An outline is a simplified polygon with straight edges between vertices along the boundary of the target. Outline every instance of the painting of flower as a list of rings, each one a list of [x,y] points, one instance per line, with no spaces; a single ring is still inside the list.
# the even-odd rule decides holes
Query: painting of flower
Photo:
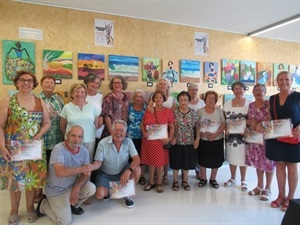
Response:
[[[257,62],[257,83],[264,84],[266,86],[271,86],[272,84],[273,66],[272,68],[273,64],[272,63],[264,62]]]
[[[43,74],[46,75],[51,75],[55,77],[57,79],[72,79],[72,68],[73,70],[72,61],[72,52],[68,51],[45,50],[44,50],[43,51]]]
[[[221,84],[224,85],[230,85],[235,82],[239,80],[239,60],[223,59],[222,58],[222,62],[221,79]]]
[[[274,63],[274,68],[273,72],[274,70],[273,77],[273,82],[274,86],[277,86],[277,79],[276,81],[278,73],[282,71],[288,71],[288,64],[280,63]]]
[[[253,85],[255,84],[256,76],[256,62],[250,61],[240,61],[240,76],[239,80],[247,85]]]
[[[105,72],[105,55],[97,54],[92,54],[78,53],[78,64],[77,62],[78,68],[78,79],[80,80],[84,79],[87,75],[92,74],[98,75],[98,77],[102,80],[104,80]]]
[[[155,58],[145,57],[143,59],[142,79],[142,81],[151,82],[155,82],[159,79],[161,67],[161,63],[159,58]]]
[[[219,66],[218,62],[205,62],[204,65],[204,81],[207,83],[217,83],[218,76],[218,72]]]
[[[3,84],[12,84],[17,72],[22,70],[29,71],[33,73],[35,73],[35,43],[31,42],[16,41],[8,40],[2,40],[2,48],[3,56],[2,54],[3,70]]]
[[[129,56],[113,55],[109,55],[109,78],[110,80],[115,76],[119,75],[124,77],[126,80],[131,81],[138,81],[139,69],[139,57]]]
[[[200,65],[200,61],[192,60],[181,60],[180,63],[180,78],[181,82],[194,83],[199,83],[200,81],[200,69],[201,69]]]

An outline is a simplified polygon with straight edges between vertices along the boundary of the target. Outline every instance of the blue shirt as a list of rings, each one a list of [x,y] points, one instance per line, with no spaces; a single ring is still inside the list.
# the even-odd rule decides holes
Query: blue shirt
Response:
[[[132,139],[141,139],[142,137],[142,135],[140,125],[146,109],[147,107],[148,106],[144,103],[142,108],[140,111],[136,111],[133,106],[131,102],[129,105],[128,120],[128,128],[127,137],[131,138]]]

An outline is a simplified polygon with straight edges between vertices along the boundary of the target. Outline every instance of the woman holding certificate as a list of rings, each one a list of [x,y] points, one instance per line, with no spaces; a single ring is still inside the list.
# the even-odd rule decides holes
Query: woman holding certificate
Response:
[[[225,151],[225,159],[229,164],[231,176],[229,180],[224,183],[224,187],[229,187],[235,185],[236,174],[237,166],[241,167],[240,168],[241,182],[241,191],[248,191],[248,186],[246,180],[246,172],[247,168],[245,162],[246,164],[246,152],[245,143],[243,140],[243,136],[246,125],[246,120],[248,111],[248,107],[250,103],[250,101],[244,97],[244,95],[246,88],[245,84],[239,81],[237,81],[230,86],[234,94],[234,98],[225,102],[223,109],[225,111],[226,123],[226,128]]]
[[[43,188],[45,185],[47,168],[46,155],[42,138],[51,125],[48,111],[44,101],[33,95],[32,91],[38,84],[36,76],[30,72],[22,71],[18,71],[14,80],[14,84],[19,92],[10,97],[4,97],[0,103],[0,174],[2,182],[0,188],[4,190],[10,191],[11,208],[8,220],[8,225],[16,225],[19,221],[19,217],[18,213],[21,195],[21,191],[26,191],[27,219],[29,223],[36,221],[37,217],[34,207],[34,197],[36,192],[36,188]]]
[[[257,178],[257,186],[252,190],[247,193],[252,196],[260,195],[260,199],[263,201],[268,201],[271,194],[271,185],[275,166],[274,162],[266,158],[265,146],[263,140],[263,135],[258,133],[255,134],[259,135],[259,139],[252,138],[255,139],[246,144],[246,165],[256,168]],[[256,84],[253,88],[253,94],[255,101],[249,104],[248,117],[247,121],[247,125],[249,132],[256,132],[256,126],[264,120],[268,119],[269,101],[264,99],[266,91],[265,85],[261,84]],[[266,184],[264,187],[264,174],[266,174]],[[247,142],[247,138],[245,141]]]
[[[297,187],[298,179],[297,163],[300,161],[300,143],[296,144],[289,144],[281,142],[275,139],[266,140],[266,155],[268,159],[275,161],[276,167],[276,174],[279,193],[278,198],[270,203],[272,208],[281,208],[282,211],[286,211],[289,205],[289,200],[294,198],[295,192]],[[270,97],[270,114],[272,120],[279,119],[285,119],[290,118],[293,126],[293,136],[300,137],[300,106],[299,108],[300,100],[300,93],[291,90],[292,79],[290,73],[286,71],[280,71],[277,77],[277,84],[280,90],[279,93]],[[286,178],[289,189],[286,196]]]
[[[167,144],[172,140],[174,133],[174,115],[172,110],[167,108],[163,107],[163,102],[167,101],[165,94],[160,91],[155,91],[152,96],[152,100],[155,104],[155,106],[152,113],[147,109],[144,115],[141,125],[141,130],[143,135],[142,140],[141,163],[149,166],[149,171],[150,181],[144,188],[145,191],[148,191],[156,187],[158,193],[164,192],[164,188],[162,184],[162,175],[164,167],[168,164],[169,158],[169,152],[162,147]],[[155,173],[157,175],[157,179],[155,183]]]
[[[225,119],[224,112],[219,108],[215,106],[218,100],[218,94],[213,91],[209,91],[205,93],[204,99],[206,106],[198,110],[197,113],[199,118],[200,130],[200,138],[201,136],[198,152],[198,162],[200,166],[201,179],[198,184],[199,187],[203,187],[207,184],[206,173],[206,168],[211,168],[211,173],[209,181],[210,185],[214,188],[219,188],[219,185],[216,180],[216,176],[218,171],[218,168],[221,167],[224,161],[224,139]]]

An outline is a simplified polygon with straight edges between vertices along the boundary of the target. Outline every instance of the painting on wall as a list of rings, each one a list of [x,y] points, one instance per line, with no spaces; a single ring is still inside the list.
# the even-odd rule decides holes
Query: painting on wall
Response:
[[[72,68],[73,70],[72,61],[72,52],[68,51],[47,50],[43,50],[43,74],[46,75],[51,75],[55,77],[57,79],[72,79]]]
[[[98,75],[98,77],[102,80],[104,80],[105,72],[105,55],[97,54],[92,54],[78,53],[78,64],[77,62],[78,68],[78,78],[79,80],[83,80],[87,75],[92,74]]]
[[[218,72],[219,66],[218,62],[205,62],[204,65],[204,82],[209,83],[217,83],[218,79]]]
[[[181,82],[194,83],[199,83],[200,81],[200,71],[201,69],[200,65],[200,61],[192,60],[181,60],[180,63],[180,78]]]
[[[107,20],[95,19],[95,45],[98,46],[113,47],[114,37],[114,22],[112,21]]]
[[[235,96],[234,94],[224,94],[224,103],[227,101],[232,99],[236,97]],[[253,101],[256,99],[254,97],[253,94],[245,94],[244,97],[252,102]]]
[[[35,73],[35,43],[31,42],[16,41],[10,40],[2,40],[2,59],[3,65],[2,63],[3,73],[2,71],[3,77],[3,84],[13,84],[13,81],[16,75],[16,72],[22,70],[29,71],[33,73]]]
[[[277,86],[277,81],[276,81],[278,73],[282,71],[288,71],[288,64],[280,63],[274,63],[273,66],[274,64],[273,82],[274,86]]]
[[[158,58],[154,58],[144,57],[143,60],[142,78],[142,81],[151,82],[155,82],[159,79],[161,67],[160,59]]]
[[[291,76],[293,79],[292,87],[295,88],[299,88],[300,86],[300,73],[299,68],[300,70],[300,65],[290,65],[289,67],[289,71],[291,74]]]
[[[209,37],[208,33],[196,32],[195,33],[195,55],[208,55],[209,49]]]
[[[178,64],[178,60],[164,60],[163,63],[163,70],[162,77],[168,79],[171,83],[175,83],[179,82],[179,77],[178,68],[179,68]]]
[[[109,79],[110,81],[113,77],[118,75],[124,77],[126,80],[131,81],[138,81],[139,69],[139,57],[129,56],[113,55],[109,55],[109,60],[108,58],[109,64]]]
[[[257,83],[264,84],[266,86],[271,86],[272,84],[272,80],[273,70],[272,66],[274,65],[272,63],[264,62],[257,62]]]
[[[222,63],[221,78],[221,84],[224,85],[230,85],[235,82],[239,80],[239,60],[226,59],[222,59]]]
[[[256,62],[252,61],[240,61],[240,76],[239,80],[247,85],[254,85],[256,80]]]

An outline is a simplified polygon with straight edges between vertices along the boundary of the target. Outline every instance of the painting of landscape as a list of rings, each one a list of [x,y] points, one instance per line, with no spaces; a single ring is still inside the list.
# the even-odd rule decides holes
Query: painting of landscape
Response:
[[[180,63],[180,78],[181,82],[194,83],[199,83],[200,81],[200,61],[192,60],[181,60]]]
[[[102,80],[104,80],[105,74],[105,55],[97,54],[92,54],[78,53],[78,64],[77,62],[78,68],[78,78],[79,80],[83,80],[87,75],[92,74],[98,75],[98,77]]]
[[[139,69],[139,57],[129,56],[113,55],[109,55],[109,78],[110,80],[115,76],[119,75],[124,77],[126,80],[131,81],[138,81]]]

